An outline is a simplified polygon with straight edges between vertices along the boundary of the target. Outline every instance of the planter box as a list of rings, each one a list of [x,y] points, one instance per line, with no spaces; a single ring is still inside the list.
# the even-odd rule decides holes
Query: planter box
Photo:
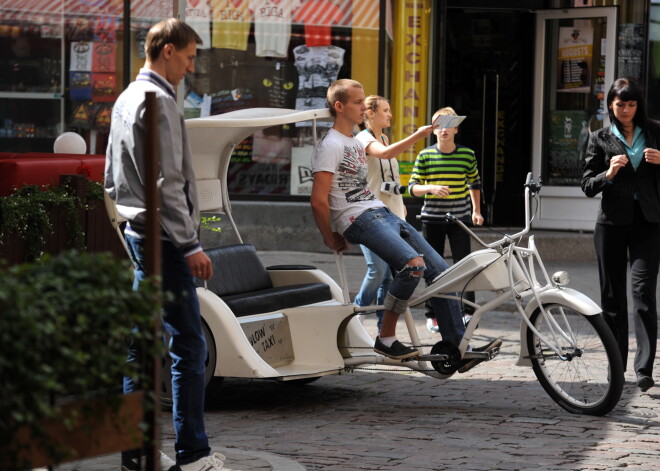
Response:
[[[111,224],[103,201],[88,201],[89,210],[79,210],[80,225],[84,233],[84,243],[88,252],[109,252],[119,259],[128,258],[125,249],[115,230]],[[55,255],[67,249],[70,229],[68,225],[67,216],[62,208],[56,207],[49,207],[48,211],[53,231],[44,234],[45,243],[44,252]],[[10,266],[26,262],[25,241],[15,234],[6,234],[4,239],[0,241],[0,259],[4,259]],[[65,176],[72,180],[77,195],[83,200],[85,196],[84,177],[77,175]]]
[[[45,442],[53,446],[57,450],[69,450],[63,456],[53,457],[41,446],[42,440],[32,437],[29,430],[23,428],[16,436],[16,440],[10,445],[12,450],[18,450],[19,463],[26,459],[32,467],[40,467],[63,463],[123,450],[141,448],[144,436],[139,424],[143,421],[143,391],[120,396],[122,402],[116,410],[106,399],[97,399],[82,403],[66,404],[63,408],[80,410],[80,419],[70,430],[60,421],[49,421],[43,424],[46,433]],[[89,416],[85,416],[85,410],[95,411]],[[5,459],[0,460],[6,464]]]

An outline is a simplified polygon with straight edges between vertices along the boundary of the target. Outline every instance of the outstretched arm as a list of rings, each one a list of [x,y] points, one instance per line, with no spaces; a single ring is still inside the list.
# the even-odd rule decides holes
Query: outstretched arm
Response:
[[[433,132],[433,127],[429,125],[419,128],[411,135],[395,143],[386,146],[378,141],[374,141],[368,144],[366,148],[367,154],[374,157],[384,159],[389,159],[397,156],[411,147],[418,141],[427,137]]]

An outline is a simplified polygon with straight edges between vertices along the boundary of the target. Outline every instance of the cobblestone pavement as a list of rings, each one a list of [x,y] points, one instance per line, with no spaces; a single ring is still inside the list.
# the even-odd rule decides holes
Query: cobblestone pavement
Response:
[[[485,315],[475,334],[474,345],[498,337],[504,340],[500,355],[466,373],[440,380],[407,371],[394,371],[381,367],[324,377],[308,385],[298,386],[263,380],[226,379],[219,395],[214,398],[207,413],[207,428],[214,450],[228,454],[227,467],[238,470],[413,470],[417,471],[434,470],[660,470],[660,388],[657,386],[642,394],[634,384],[634,374],[628,370],[622,399],[617,407],[605,418],[569,414],[555,404],[543,390],[531,369],[515,366],[520,344],[518,330],[520,321],[507,309]],[[558,263],[548,264],[548,272],[565,267],[572,275],[571,286],[598,300],[598,279],[595,262]],[[336,266],[330,254],[260,253],[265,265],[284,263],[311,264],[323,269],[336,279]],[[351,292],[356,291],[364,273],[363,257],[347,256],[345,261]],[[116,469],[117,456],[109,456],[82,463],[79,469]],[[438,338],[425,329],[423,311],[414,309],[413,313],[423,343],[434,343]],[[173,439],[170,414],[164,414],[163,450],[170,453]],[[366,328],[375,335],[375,317],[365,319]],[[400,338],[405,339],[405,326],[401,323],[398,330]],[[631,352],[636,347],[631,334]],[[660,364],[656,361],[656,380]]]

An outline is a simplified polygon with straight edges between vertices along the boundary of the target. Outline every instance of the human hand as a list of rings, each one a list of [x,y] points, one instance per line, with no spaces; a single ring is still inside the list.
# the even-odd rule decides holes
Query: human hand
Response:
[[[347,251],[350,246],[346,240],[343,236],[336,232],[332,232],[331,238],[327,239],[324,241],[327,246],[334,251],[339,252]]]
[[[212,263],[209,257],[202,251],[201,251],[186,257],[186,261],[191,272],[194,277],[205,280],[209,280],[213,275],[213,270]]]
[[[483,225],[484,221],[484,219],[481,214],[481,213],[475,211],[475,212],[472,213],[472,221],[474,225],[479,226]]]
[[[629,160],[626,154],[622,154],[614,156],[610,159],[610,164],[609,168],[606,173],[606,178],[611,181],[621,168],[623,168],[627,164]]]
[[[431,125],[426,125],[418,128],[416,132],[420,138],[425,138],[431,135],[436,128],[435,128]]]
[[[657,165],[660,164],[660,153],[657,149],[649,148],[645,148],[643,151],[645,160],[649,163]]]
[[[449,187],[448,186],[438,185],[430,185],[430,189],[429,190],[430,194],[440,197],[445,197],[449,195],[451,191]]]

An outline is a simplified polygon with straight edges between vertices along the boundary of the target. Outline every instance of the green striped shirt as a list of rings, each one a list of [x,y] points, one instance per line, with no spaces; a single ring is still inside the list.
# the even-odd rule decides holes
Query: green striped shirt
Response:
[[[432,195],[426,195],[421,214],[432,215],[444,215],[449,212],[463,221],[471,221],[471,207],[470,190],[477,190],[481,188],[481,184],[474,151],[457,143],[456,148],[452,153],[442,153],[436,145],[428,147],[421,151],[417,157],[409,183],[409,190],[412,195],[412,188],[415,184],[428,185],[439,185],[448,186],[451,191],[449,195],[443,198]]]

